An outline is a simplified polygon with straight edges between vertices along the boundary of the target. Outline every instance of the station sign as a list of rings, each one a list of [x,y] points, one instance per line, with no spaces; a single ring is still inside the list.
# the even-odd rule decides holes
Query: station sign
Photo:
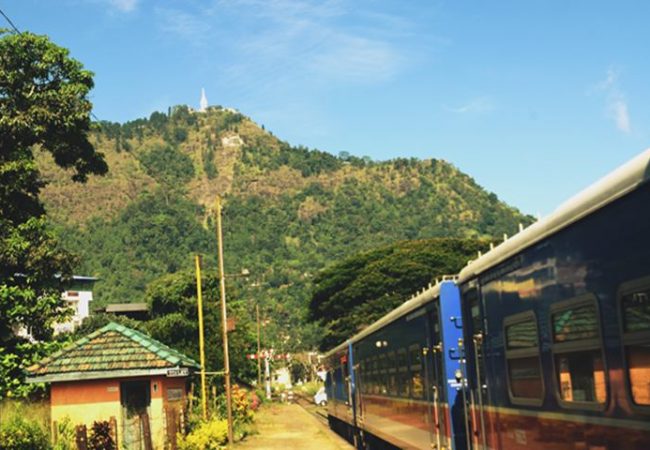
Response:
[[[173,368],[167,369],[166,377],[180,377],[189,376],[189,369],[185,367],[179,367],[181,368],[176,367],[178,368]]]

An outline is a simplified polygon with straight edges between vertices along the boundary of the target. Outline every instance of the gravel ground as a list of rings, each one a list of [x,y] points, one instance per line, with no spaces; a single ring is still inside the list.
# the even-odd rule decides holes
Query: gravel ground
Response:
[[[294,404],[271,404],[263,408],[256,416],[255,423],[258,434],[250,436],[243,441],[235,445],[235,449],[286,450],[298,449],[303,450],[352,450],[354,446],[350,445],[298,405]]]

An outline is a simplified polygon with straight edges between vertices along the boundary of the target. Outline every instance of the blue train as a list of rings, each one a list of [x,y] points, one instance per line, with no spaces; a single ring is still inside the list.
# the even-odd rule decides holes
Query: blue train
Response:
[[[428,288],[375,323],[326,354],[329,425],[360,448],[447,449],[650,449],[650,149],[570,200],[554,212],[468,264],[458,275]]]

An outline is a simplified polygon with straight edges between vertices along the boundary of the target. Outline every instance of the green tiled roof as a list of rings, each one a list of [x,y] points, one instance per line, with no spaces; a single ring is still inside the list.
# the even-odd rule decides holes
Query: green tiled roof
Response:
[[[41,378],[46,377],[52,379],[60,376],[78,374],[83,377],[83,374],[117,372],[126,374],[130,372],[181,367],[194,368],[201,368],[196,362],[162,343],[142,333],[119,324],[111,323],[42,360],[27,369],[28,375],[33,378]]]

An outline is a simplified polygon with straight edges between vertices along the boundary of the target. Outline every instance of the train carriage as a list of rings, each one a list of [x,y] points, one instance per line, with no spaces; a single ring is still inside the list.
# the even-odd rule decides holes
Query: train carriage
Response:
[[[475,449],[650,449],[650,149],[560,207],[550,215],[468,264],[455,281],[447,281],[421,293],[328,354],[329,362],[330,421],[360,447],[373,447],[386,443],[402,448]]]
[[[456,448],[454,441],[466,442],[458,377],[462,366],[457,342],[462,337],[459,292],[454,281],[444,281],[418,295],[327,354],[326,359],[330,368],[326,382],[330,397],[328,414],[333,428],[359,446],[370,447],[386,442],[400,448]]]
[[[538,222],[463,269],[458,280],[462,295],[467,368],[471,446],[477,448],[573,449],[577,448],[650,449],[650,238],[650,154],[648,150],[598,183],[572,199],[547,218]]]

